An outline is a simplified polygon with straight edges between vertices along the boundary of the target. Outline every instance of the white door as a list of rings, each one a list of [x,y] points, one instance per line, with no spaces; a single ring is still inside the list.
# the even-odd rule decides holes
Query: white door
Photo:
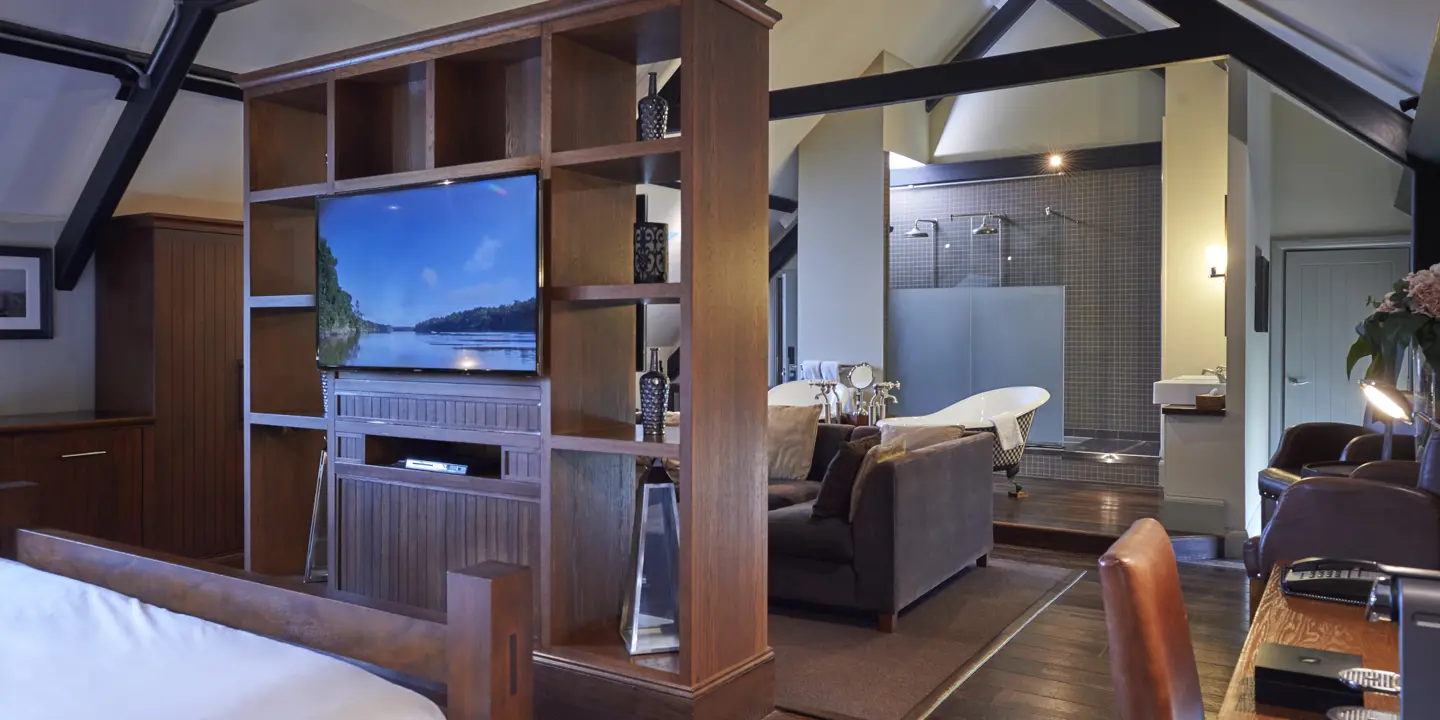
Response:
[[[1285,254],[1284,341],[1284,394],[1283,417],[1285,427],[1304,422],[1327,421],[1361,424],[1365,404],[1357,383],[1364,373],[1364,363],[1357,367],[1353,378],[1346,377],[1345,362],[1348,351],[1356,336],[1354,327],[1374,310],[1365,304],[1368,297],[1381,298],[1409,269],[1409,251],[1401,247],[1335,250],[1291,250]]]

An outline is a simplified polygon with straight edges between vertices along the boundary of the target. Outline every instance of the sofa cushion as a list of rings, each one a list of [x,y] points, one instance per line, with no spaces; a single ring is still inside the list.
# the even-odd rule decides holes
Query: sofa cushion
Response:
[[[779,480],[770,482],[768,486],[768,509],[774,510],[812,501],[821,493],[821,483],[805,480]]]
[[[881,428],[881,443],[889,443],[904,437],[906,444],[906,451],[910,452],[951,440],[958,439],[965,435],[965,427],[959,425],[937,426],[886,426]]]
[[[878,436],[871,435],[861,439],[842,444],[827,467],[822,480],[819,494],[813,506],[813,514],[816,519],[833,518],[849,518],[849,510],[853,487],[867,453],[872,448],[878,445],[880,440]]]
[[[852,435],[856,430],[855,426],[845,424],[819,423],[810,472],[806,479],[821,483],[831,461],[839,450],[842,445],[854,439]]]
[[[850,563],[855,555],[850,525],[840,518],[812,519],[812,503],[807,502],[768,512],[769,540],[770,554],[836,563]]]
[[[901,437],[889,443],[882,443],[868,450],[862,464],[852,488],[848,520],[853,523],[864,487],[868,479],[875,473],[875,469],[880,463],[896,459],[903,456],[906,451],[905,438]]]
[[[820,406],[769,406],[767,422],[767,445],[768,477],[772,480],[805,480],[809,474],[815,447],[821,410]]]

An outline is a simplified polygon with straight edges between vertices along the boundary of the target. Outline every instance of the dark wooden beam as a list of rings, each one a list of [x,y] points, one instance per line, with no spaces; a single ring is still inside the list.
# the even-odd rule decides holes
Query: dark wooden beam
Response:
[[[1102,37],[1116,37],[1144,32],[1143,28],[1114,15],[1090,0],[1047,0],[1053,5],[1089,29]]]
[[[798,222],[796,222],[769,251],[769,277],[774,278],[798,253]]]
[[[1230,41],[1216,34],[1177,28],[1053,47],[775,91],[771,92],[771,120],[776,120],[894,104],[1164,66],[1169,64],[1225,57]]]
[[[968,61],[983,57],[1010,30],[1023,14],[1034,5],[1035,0],[1011,0],[1003,6],[993,10],[981,25],[965,41],[945,63],[951,63]],[[932,111],[941,102],[941,98],[933,98],[926,101],[926,111]]]
[[[136,87],[148,81],[145,70],[153,60],[150,55],[103,43],[0,20],[0,53],[65,67],[114,76],[122,84],[117,99],[127,100]],[[223,99],[239,101],[244,97],[235,81],[233,73],[203,66],[192,66],[182,82],[181,89]]]
[[[1412,120],[1402,112],[1215,0],[1143,0],[1150,6],[1181,25],[1182,29],[1220,38],[1229,52],[1261,76],[1356,137],[1397,162],[1408,164],[1408,150]]]
[[[1049,165],[1050,153],[938,164],[889,171],[891,188],[1053,175],[1058,171]],[[1060,171],[1073,172],[1159,165],[1162,157],[1162,143],[1156,142],[1072,150],[1063,153],[1064,164]]]
[[[56,244],[56,287],[61,290],[73,290],[94,252],[96,242],[104,225],[112,216],[154,138],[159,127],[217,16],[217,0],[180,0],[176,5],[168,27],[158,44],[148,70],[149,82],[145,87],[137,87],[132,93],[74,207],[71,212]]]

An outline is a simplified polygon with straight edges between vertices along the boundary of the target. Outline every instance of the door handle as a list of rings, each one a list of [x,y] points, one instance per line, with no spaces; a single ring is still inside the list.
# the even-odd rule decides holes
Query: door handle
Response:
[[[85,452],[60,455],[60,459],[72,459],[85,457],[100,456],[108,454],[108,451],[94,451],[90,452]]]
[[[1293,376],[1287,378],[1289,385],[1294,386],[1301,386],[1310,384],[1310,381],[1308,379],[1293,377]]]

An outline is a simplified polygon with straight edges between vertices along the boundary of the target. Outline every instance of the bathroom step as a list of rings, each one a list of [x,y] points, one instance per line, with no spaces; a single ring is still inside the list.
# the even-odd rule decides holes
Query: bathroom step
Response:
[[[1096,555],[1103,554],[1121,535],[1113,532],[1100,532],[998,521],[993,523],[995,543],[1000,544]],[[1171,535],[1171,540],[1177,560],[1209,560],[1223,557],[1224,543],[1220,536],[1185,533]]]

